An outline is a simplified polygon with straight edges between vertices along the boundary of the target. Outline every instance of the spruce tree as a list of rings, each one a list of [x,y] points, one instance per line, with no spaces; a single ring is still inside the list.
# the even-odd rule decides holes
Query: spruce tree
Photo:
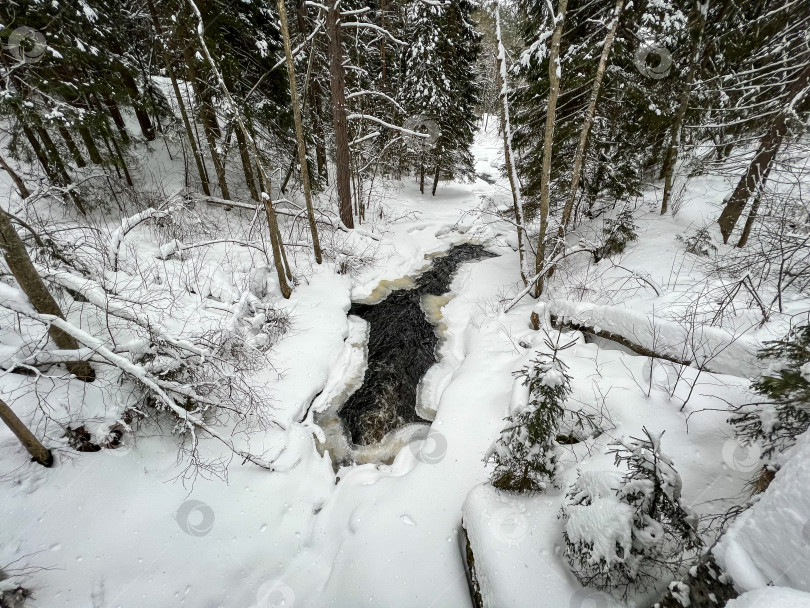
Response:
[[[531,393],[527,405],[518,404],[507,419],[508,423],[487,455],[487,460],[492,459],[496,465],[492,474],[492,483],[498,489],[519,492],[538,492],[557,485],[558,463],[561,449],[557,439],[565,414],[565,402],[571,392],[571,378],[567,372],[567,366],[558,358],[556,352],[552,355],[541,355],[528,367],[517,373]]]
[[[768,342],[758,355],[759,359],[771,362],[769,370],[753,384],[752,389],[765,400],[750,403],[738,408],[729,422],[735,426],[739,437],[748,443],[759,442],[763,447],[763,456],[770,456],[776,452],[782,452],[795,444],[797,437],[810,428],[810,324],[792,328],[783,339]]]

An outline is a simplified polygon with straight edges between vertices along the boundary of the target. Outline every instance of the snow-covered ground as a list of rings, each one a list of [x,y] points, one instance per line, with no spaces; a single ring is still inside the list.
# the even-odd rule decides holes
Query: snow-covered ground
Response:
[[[490,212],[510,205],[505,182],[441,183],[436,197],[420,195],[415,183],[403,183],[387,201],[386,218],[373,224],[382,241],[354,235],[374,252],[374,261],[353,276],[337,274],[333,262],[316,268],[303,257],[298,261],[301,280],[289,301],[272,301],[291,315],[292,327],[270,353],[271,368],[257,371],[250,380],[268,391],[268,410],[280,425],[237,438],[256,453],[279,455],[273,472],[231,459],[219,443],[204,438],[201,449],[210,458],[227,458],[227,481],[202,475],[184,484],[174,441],[152,429],[124,449],[77,454],[50,432],[47,442],[57,453],[58,466],[48,470],[30,463],[6,427],[0,428],[0,518],[0,565],[30,568],[21,581],[34,590],[36,605],[48,607],[188,606],[199,607],[339,606],[448,607],[472,605],[462,555],[462,517],[476,556],[476,571],[486,606],[609,606],[607,597],[581,588],[561,557],[561,492],[526,498],[503,495],[490,488],[484,455],[498,436],[513,396],[514,372],[524,367],[543,346],[544,333],[533,330],[528,320],[537,303],[527,297],[505,315],[502,307],[519,290],[520,280],[511,227]],[[581,471],[616,470],[606,447],[611,440],[647,429],[664,433],[663,446],[684,479],[683,501],[703,516],[724,512],[759,467],[758,455],[740,447],[726,421],[728,404],[744,404],[748,385],[743,362],[762,339],[781,333],[783,317],[734,339],[757,320],[745,309],[727,323],[741,368],[726,360],[716,374],[687,367],[679,380],[676,367],[585,341],[579,332],[562,337],[577,343],[562,354],[573,378],[573,405],[604,416],[605,434],[572,447],[564,459],[566,485]],[[427,265],[427,257],[469,240],[484,244],[499,257],[465,264],[453,280],[450,299],[441,309],[443,333],[438,362],[421,386],[421,408],[436,412],[429,435],[401,448],[391,464],[368,463],[333,471],[330,456],[317,451],[324,434],[314,420],[358,375],[358,330],[347,316],[350,301],[378,297]],[[636,315],[613,316],[603,310],[598,324],[619,323],[652,336],[642,322],[654,313],[674,324],[686,296],[699,294],[705,271],[674,236],[711,220],[729,184],[711,175],[690,181],[684,208],[677,216],[662,218],[647,209],[656,197],[652,189],[636,211],[641,235],[620,261],[659,289],[635,280],[626,288],[627,271],[574,259],[550,286],[566,317],[584,315],[582,306],[618,306]],[[211,280],[201,291],[215,293],[224,306],[211,309],[201,297],[185,299],[176,317],[214,326],[224,323],[260,260],[224,244],[194,255]],[[72,384],[49,393],[40,379],[40,394],[57,419],[81,402],[83,418],[99,421],[120,411],[130,398],[109,384]],[[38,404],[20,388],[30,379],[7,373],[0,377],[0,396],[28,421]],[[499,176],[499,143],[492,120],[476,142],[477,172]],[[791,590],[766,590],[739,599],[733,606],[806,606],[808,601]],[[725,556],[743,553],[760,540],[740,530],[728,540]],[[777,579],[759,562],[760,577],[745,576],[746,590]],[[785,574],[777,583],[808,591],[806,577]],[[147,228],[132,234],[141,255],[150,247]],[[158,263],[167,276],[182,275],[182,262]],[[601,219],[581,228],[581,237],[600,230]],[[773,569],[784,571],[784,565],[763,555]]]

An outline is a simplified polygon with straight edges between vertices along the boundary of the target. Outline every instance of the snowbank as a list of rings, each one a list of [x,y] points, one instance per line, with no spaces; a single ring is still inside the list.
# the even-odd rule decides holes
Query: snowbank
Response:
[[[805,433],[793,449],[790,458],[777,474],[767,490],[758,502],[732,525],[715,550],[718,560],[730,574],[737,585],[747,590],[763,587],[770,582],[810,592],[810,493],[810,434]]]
[[[727,608],[810,608],[810,594],[788,588],[778,587],[768,587],[745,593],[738,598],[730,601],[726,604]]]

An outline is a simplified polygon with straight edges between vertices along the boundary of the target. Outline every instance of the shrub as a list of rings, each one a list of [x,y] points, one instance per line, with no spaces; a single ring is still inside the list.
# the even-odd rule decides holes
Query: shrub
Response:
[[[763,446],[763,456],[767,457],[776,452],[782,452],[794,444],[797,437],[810,428],[810,324],[792,328],[784,339],[768,342],[758,355],[761,360],[773,360],[770,369],[751,386],[755,392],[767,400],[743,405],[735,410],[735,414],[729,421],[736,429],[737,435],[747,443],[760,442]]]
[[[614,219],[607,219],[604,224],[603,231],[604,241],[597,249],[594,254],[595,261],[617,254],[623,253],[628,243],[636,241],[638,237],[632,209],[625,207],[617,215]]]
[[[577,579],[584,585],[611,592],[625,599],[631,591],[646,591],[657,586],[663,580],[670,580],[681,571],[682,565],[702,544],[695,530],[695,518],[680,502],[682,482],[671,461],[661,450],[661,436],[653,435],[644,428],[645,439],[636,438],[612,444],[616,465],[626,464],[627,472],[621,479],[616,472],[582,472],[567,493],[568,501],[560,515],[567,520],[563,534],[568,562]]]
[[[717,248],[713,243],[708,227],[703,227],[696,231],[693,235],[685,237],[682,235],[676,235],[676,240],[685,244],[686,252],[702,257],[708,257],[716,252]]]

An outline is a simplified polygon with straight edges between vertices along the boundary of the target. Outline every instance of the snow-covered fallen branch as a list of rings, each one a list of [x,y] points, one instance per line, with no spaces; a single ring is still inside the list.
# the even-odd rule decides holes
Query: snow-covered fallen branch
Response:
[[[703,325],[691,319],[681,322],[661,318],[617,306],[600,305],[582,302],[551,300],[540,305],[549,313],[552,321],[559,325],[586,332],[618,342],[641,355],[659,358],[684,365],[690,365],[706,371],[744,377],[754,377],[762,371],[755,354],[761,347],[758,341],[741,332],[736,334],[722,328]]]
[[[53,315],[40,314],[27,302],[24,295],[15,288],[0,284],[0,293],[3,297],[3,306],[19,314],[49,326],[54,326],[71,336],[86,347],[81,352],[91,352],[107,361],[146,387],[163,405],[180,419],[191,437],[193,450],[197,444],[196,429],[201,430],[224,444],[236,455],[265,469],[275,470],[272,463],[237,447],[230,438],[224,436],[198,416],[178,405],[166,391],[170,390],[199,401],[199,396],[180,384],[160,380],[148,372],[145,368],[114,352],[105,346],[102,341],[67,321]],[[202,402],[210,401],[203,397]]]

